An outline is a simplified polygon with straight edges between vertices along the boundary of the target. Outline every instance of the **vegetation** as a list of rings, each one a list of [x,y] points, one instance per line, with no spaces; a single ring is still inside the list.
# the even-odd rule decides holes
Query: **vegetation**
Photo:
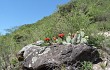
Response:
[[[88,61],[84,61],[83,63],[82,61],[82,68],[81,66],[80,70],[93,70],[92,67],[92,63]]]
[[[16,59],[16,54],[21,48],[30,43],[32,43],[38,40],[42,40],[47,37],[52,38],[54,36],[55,36],[60,33],[65,33],[63,34],[68,35],[69,31],[72,34],[74,34],[77,30],[84,29],[86,35],[90,36],[89,43],[95,46],[101,46],[101,41],[102,43],[105,38],[102,36],[98,36],[97,34],[98,32],[102,32],[109,31],[110,29],[110,0],[71,0],[70,2],[64,5],[58,6],[58,11],[57,11],[51,15],[47,17],[45,17],[41,20],[32,24],[28,24],[21,26],[20,26],[16,28],[9,29],[6,31],[8,31],[6,35],[1,35],[0,38],[0,68],[6,70],[10,64],[13,68],[16,65],[17,61],[12,62],[14,61],[12,59]],[[110,46],[109,44],[110,40],[106,40],[103,42],[108,41],[107,46]],[[8,59],[9,57],[10,59]],[[3,64],[4,62],[4,66]],[[8,66],[7,64],[8,62]]]

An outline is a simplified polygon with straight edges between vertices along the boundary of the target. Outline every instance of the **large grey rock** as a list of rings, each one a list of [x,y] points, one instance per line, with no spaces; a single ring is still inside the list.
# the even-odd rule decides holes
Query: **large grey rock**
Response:
[[[22,57],[23,58],[22,62],[23,68],[23,70],[61,70],[62,67],[66,69],[67,70],[78,70],[76,66],[78,66],[78,62],[88,61],[95,62],[99,59],[99,55],[97,50],[91,47],[84,44],[79,44],[81,45],[74,45],[76,46],[68,45],[54,45],[46,47],[41,47],[37,46],[29,45],[20,50],[18,54],[16,55],[21,57],[18,57],[18,59]],[[29,47],[29,48],[26,47],[30,46]]]

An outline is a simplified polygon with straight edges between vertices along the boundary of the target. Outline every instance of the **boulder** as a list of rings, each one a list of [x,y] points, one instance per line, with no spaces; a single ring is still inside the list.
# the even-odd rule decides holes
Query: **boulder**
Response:
[[[94,48],[86,45],[84,44],[80,44],[78,45],[53,45],[46,47],[42,47],[34,45],[30,45],[26,46],[18,52],[17,56],[19,56],[18,58],[19,61],[21,61],[22,65],[23,65],[22,69],[25,70],[62,70],[63,67],[66,70],[76,70],[78,67],[79,65],[80,67],[79,63],[85,61],[90,61],[94,63],[98,61],[99,57],[99,53],[98,53],[97,49]],[[24,59],[22,60],[20,60],[19,59],[22,58]]]

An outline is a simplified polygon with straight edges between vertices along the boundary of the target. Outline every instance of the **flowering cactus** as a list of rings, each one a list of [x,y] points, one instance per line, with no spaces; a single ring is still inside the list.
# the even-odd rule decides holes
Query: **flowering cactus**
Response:
[[[58,39],[55,37],[52,38],[54,43],[56,43]]]
[[[57,38],[55,37],[53,37],[53,39],[55,42]]]
[[[79,31],[77,31],[75,35],[74,33],[74,36],[71,41],[72,44],[76,44],[80,41],[79,37],[80,39]]]
[[[58,34],[58,38],[55,37],[55,36],[52,38],[53,42],[60,44],[71,44],[75,45],[78,44],[83,43],[87,44],[88,36],[85,36],[85,34],[83,30],[79,30],[81,31],[77,31],[74,35],[73,33],[72,36],[70,32],[66,38],[66,42],[64,39],[64,36],[66,36],[62,33]],[[51,43],[50,38],[47,37],[43,40],[45,40],[45,42],[49,43],[51,46]]]
[[[50,41],[50,37],[49,39],[48,37],[44,39],[45,41],[49,42]]]
[[[62,33],[58,35],[61,39],[62,38],[64,37],[64,34]]]

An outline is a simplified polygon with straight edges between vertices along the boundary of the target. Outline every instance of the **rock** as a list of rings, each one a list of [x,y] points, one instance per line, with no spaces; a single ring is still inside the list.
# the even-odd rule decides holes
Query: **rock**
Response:
[[[102,61],[96,64],[93,64],[93,70],[110,70],[110,56],[108,52],[102,48],[103,49],[98,49],[99,54],[100,52],[100,57],[102,60]]]
[[[84,44],[80,44],[78,45],[73,45],[75,46],[69,45],[58,45],[54,47],[55,46],[51,45],[53,46],[43,47],[32,45],[30,45],[26,46],[18,52],[17,56],[19,56],[23,57],[25,59],[22,61],[23,69],[24,70],[61,70],[62,66],[63,65],[64,65],[63,68],[66,70],[74,70],[75,66],[75,65],[77,62],[90,61],[94,63],[95,62],[99,59],[99,54],[97,50],[91,47]],[[25,52],[23,53],[21,52]],[[22,56],[20,55],[22,54]]]
[[[110,56],[110,47],[108,47],[104,46],[103,48],[102,46],[102,50],[103,50],[109,54]]]
[[[110,70],[110,66],[108,65],[108,61],[103,61],[96,64],[93,64],[93,70]]]
[[[64,45],[70,45],[72,43],[66,43],[68,42],[64,41],[61,43]]]
[[[93,70],[105,70],[99,65],[101,64],[94,64],[93,66]]]
[[[38,46],[44,43],[44,41],[42,40],[40,40],[35,43],[37,46]]]
[[[21,49],[18,53],[19,55],[16,56],[20,56],[24,58],[25,58],[32,52],[36,50],[36,48],[39,48],[40,50],[40,46],[32,45],[34,44],[30,44],[26,46]]]

